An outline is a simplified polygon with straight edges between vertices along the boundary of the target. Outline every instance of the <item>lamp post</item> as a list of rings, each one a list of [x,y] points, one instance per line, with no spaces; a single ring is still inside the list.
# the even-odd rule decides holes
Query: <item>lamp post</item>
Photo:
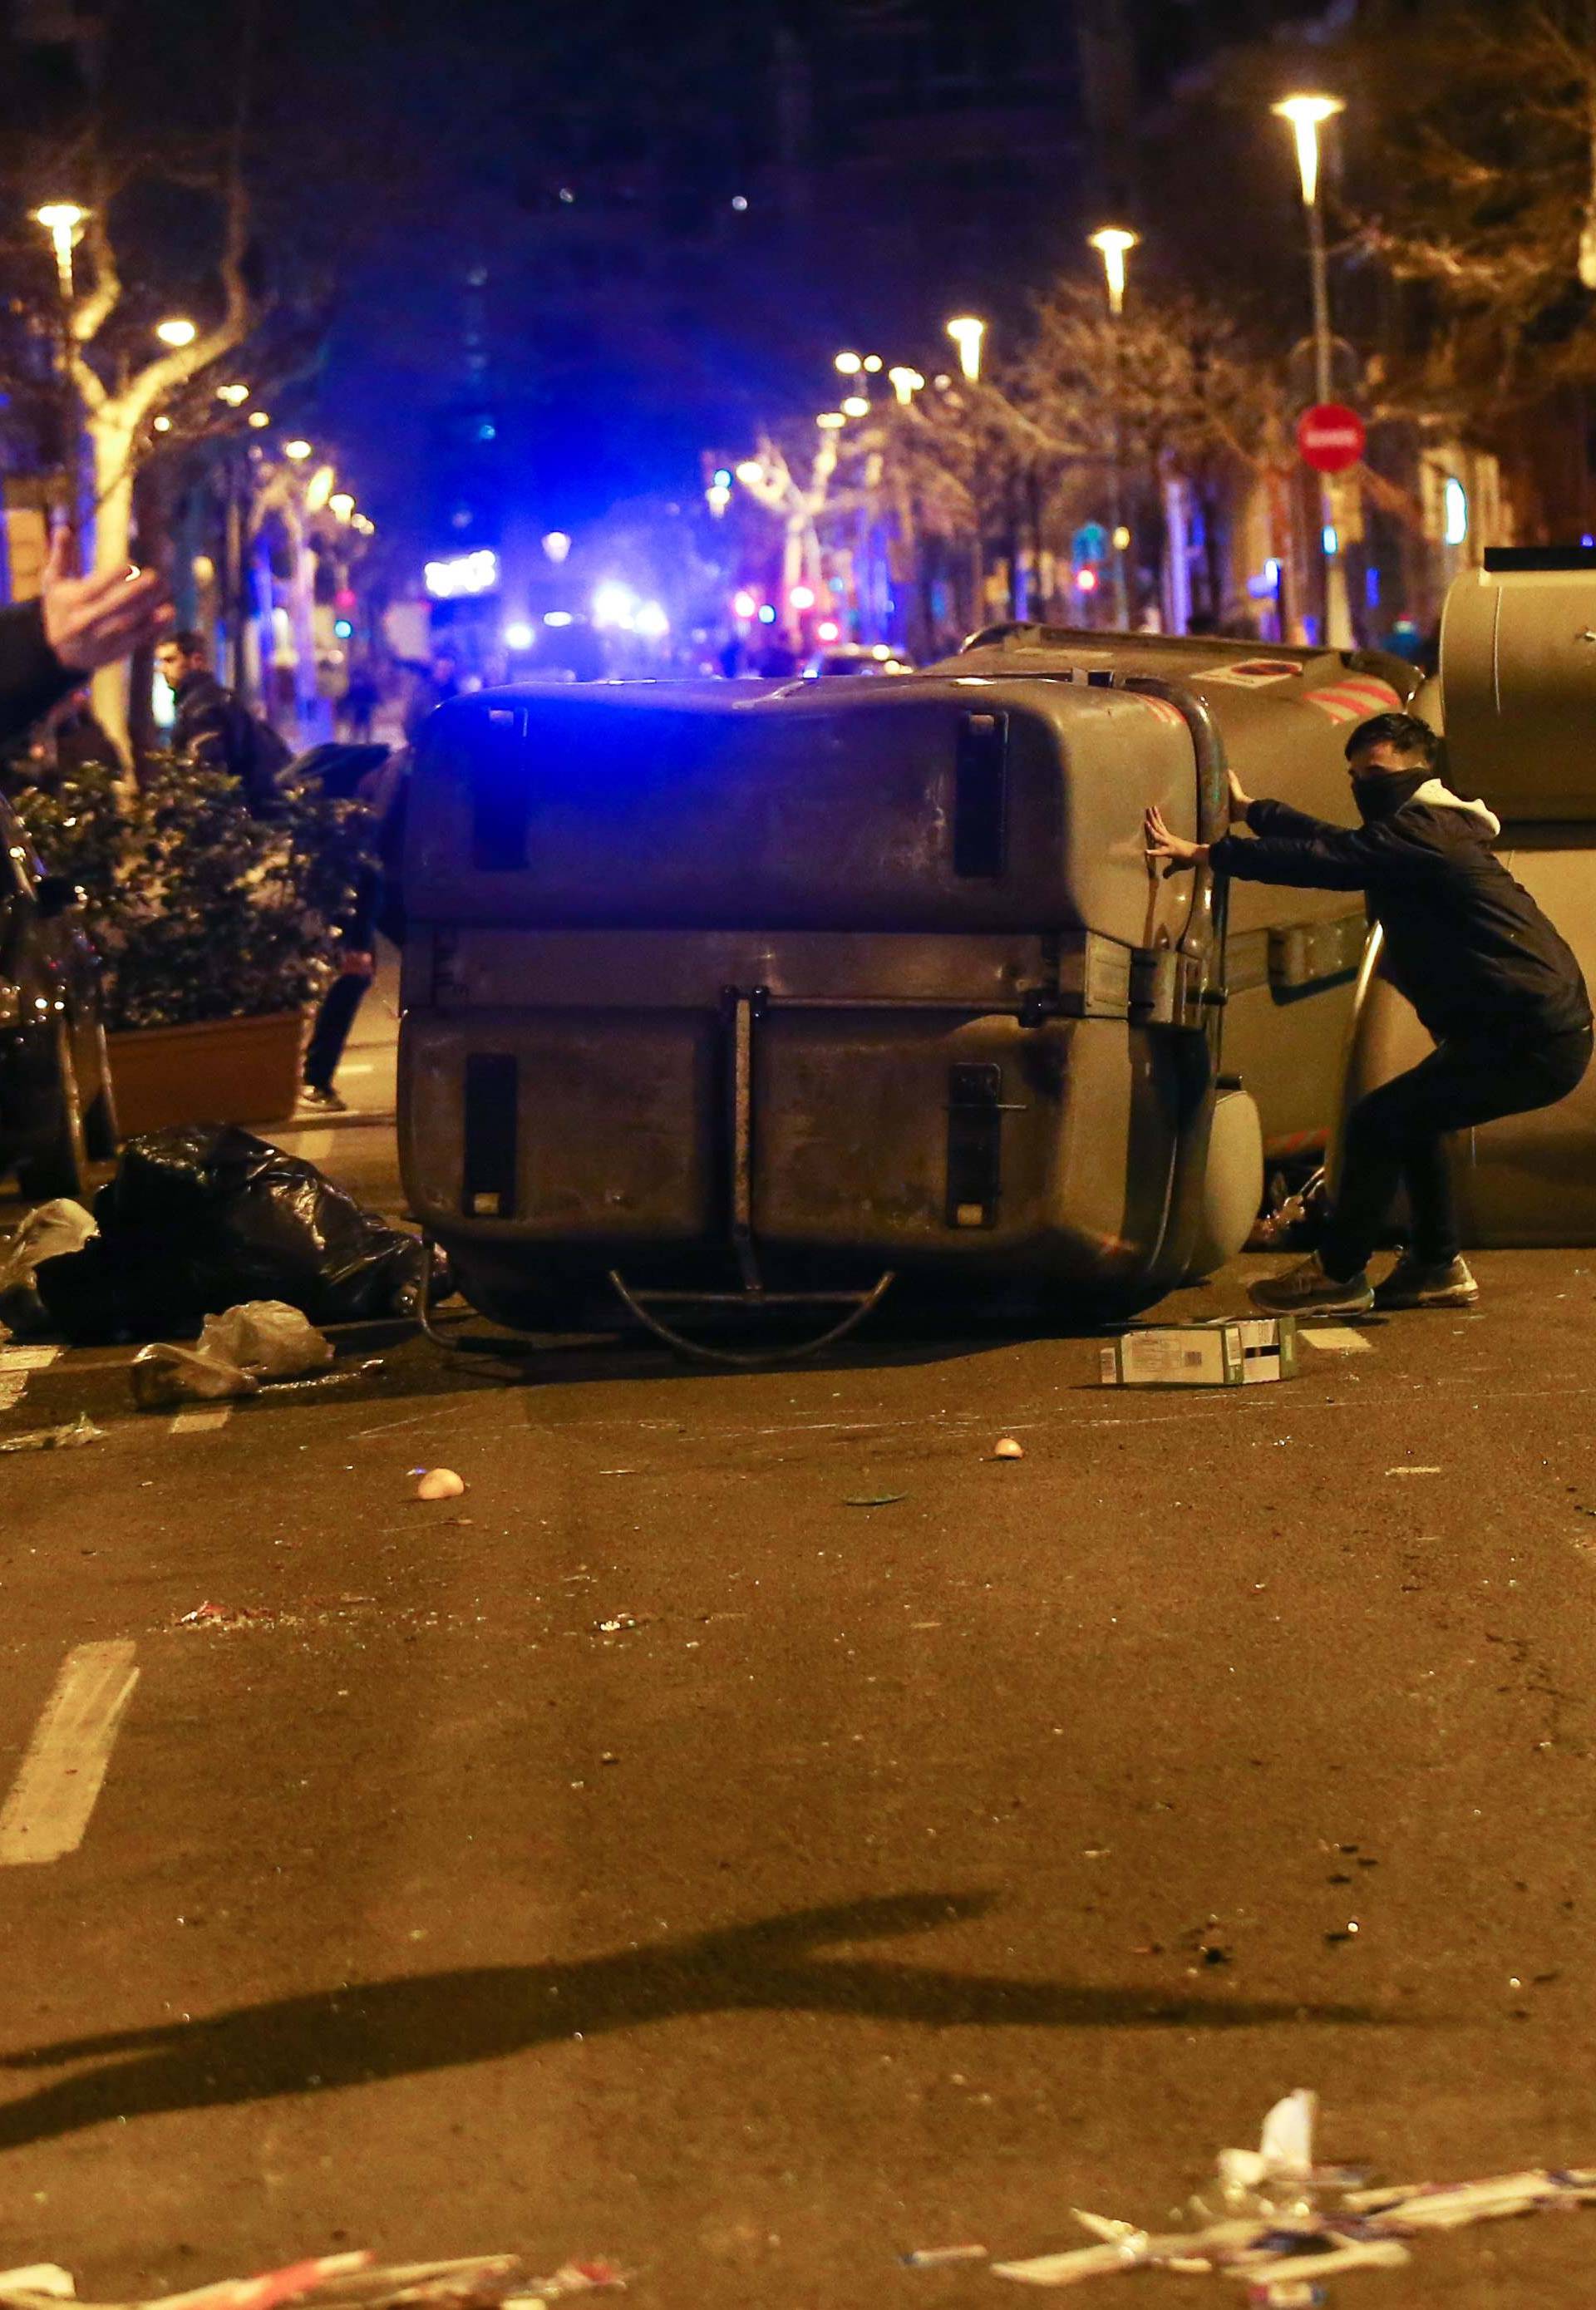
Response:
[[[974,317],[965,316],[950,319],[945,326],[947,334],[954,342],[958,349],[962,374],[968,382],[979,382],[981,372],[984,341],[986,331],[985,321]]]
[[[975,316],[962,316],[950,319],[945,325],[946,334],[955,343],[958,354],[961,372],[966,381],[974,384],[980,381],[986,323]],[[970,545],[969,579],[971,596],[972,629],[979,628],[984,619],[985,579],[984,548],[979,508],[973,508],[973,526]]]
[[[1128,626],[1129,612],[1123,542],[1127,536],[1123,517],[1123,389],[1121,331],[1126,282],[1126,256],[1138,244],[1140,236],[1126,228],[1105,226],[1089,237],[1089,244],[1099,253],[1103,262],[1109,309],[1112,353],[1111,388],[1112,445],[1112,567],[1115,624],[1123,630]]]
[[[1345,109],[1343,100],[1325,94],[1302,93],[1281,100],[1271,109],[1293,127],[1303,204],[1307,217],[1312,291],[1316,398],[1320,404],[1329,403],[1332,395],[1331,324],[1327,258],[1320,192],[1320,129]],[[1332,648],[1350,647],[1353,637],[1344,562],[1335,525],[1333,497],[1328,479],[1322,482],[1320,493],[1324,612],[1324,642]]]
[[[48,236],[55,255],[58,288],[56,350],[61,436],[61,463],[68,517],[76,528],[79,512],[81,453],[78,398],[73,375],[72,308],[74,298],[73,253],[90,213],[70,201],[47,204],[33,212],[33,219]]]

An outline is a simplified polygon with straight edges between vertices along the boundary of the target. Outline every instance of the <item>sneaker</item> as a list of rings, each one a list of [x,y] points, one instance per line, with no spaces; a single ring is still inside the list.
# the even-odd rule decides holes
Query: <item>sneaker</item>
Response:
[[[349,1112],[347,1103],[330,1087],[320,1087],[308,1084],[302,1087],[298,1102],[299,1111],[305,1111],[340,1114]]]
[[[1382,1311],[1426,1307],[1471,1307],[1479,1302],[1479,1288],[1465,1261],[1461,1256],[1447,1263],[1427,1264],[1419,1261],[1410,1251],[1403,1250],[1395,1266],[1375,1290],[1375,1307]]]
[[[1375,1305],[1375,1296],[1363,1271],[1345,1281],[1336,1281],[1326,1274],[1316,1252],[1300,1264],[1274,1278],[1261,1281],[1250,1286],[1249,1296],[1255,1306],[1271,1314],[1365,1314]]]

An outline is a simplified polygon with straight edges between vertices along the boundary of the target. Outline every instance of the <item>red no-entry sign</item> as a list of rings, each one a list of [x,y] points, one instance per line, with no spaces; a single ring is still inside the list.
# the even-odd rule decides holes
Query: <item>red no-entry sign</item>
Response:
[[[1331,474],[1347,470],[1361,461],[1366,444],[1366,430],[1357,412],[1347,405],[1331,403],[1314,405],[1302,414],[1297,427],[1297,446],[1305,463],[1317,473]]]

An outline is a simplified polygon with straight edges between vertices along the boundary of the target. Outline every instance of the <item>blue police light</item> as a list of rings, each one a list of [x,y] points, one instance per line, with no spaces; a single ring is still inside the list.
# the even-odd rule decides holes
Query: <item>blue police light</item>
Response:
[[[515,620],[506,624],[503,633],[505,647],[514,652],[522,652],[531,648],[534,640],[534,629],[526,620]]]
[[[334,621],[334,636],[340,639],[348,639],[352,636],[353,629],[351,622],[347,618],[340,618]]]
[[[568,627],[573,623],[573,613],[561,610],[556,610],[544,612],[542,623],[547,627],[557,629]]]
[[[480,549],[474,551],[426,562],[424,569],[426,589],[434,599],[447,599],[486,593],[494,589],[499,582],[498,556],[491,549]]]
[[[776,612],[773,604],[760,604],[757,614],[759,622],[768,625],[776,622]]]

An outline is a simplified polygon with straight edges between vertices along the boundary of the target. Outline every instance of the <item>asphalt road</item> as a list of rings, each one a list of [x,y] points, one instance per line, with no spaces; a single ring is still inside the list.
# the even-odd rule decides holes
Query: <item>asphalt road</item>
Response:
[[[336,1385],[250,1404],[197,1434],[130,1407],[123,1357],[74,1353],[30,1376],[0,1436],[88,1411],[108,1433],[80,1453],[0,1459],[0,1787],[11,1787],[69,1655],[100,1644],[132,1686],[81,1844],[55,1861],[0,1865],[0,2264],[57,2260],[99,2300],[188,2286],[352,2243],[396,2259],[498,2249],[623,2262],[639,2310],[946,2310],[1004,2296],[984,2269],[903,2270],[905,2250],[972,2240],[1010,2255],[1077,2243],[1072,2205],[1163,2224],[1290,2087],[1323,2094],[1322,2151],[1410,2182],[1596,2159],[1590,1958],[1596,1621],[1596,1254],[1485,1256],[1485,1313],[1393,1319],[1282,1385],[1181,1396],[1102,1390],[1089,1340],[876,1334],[824,1367],[740,1377],[686,1372],[648,1350],[597,1341],[553,1349],[510,1388],[445,1361],[423,1341],[350,1342]],[[1596,2294],[1596,2215],[1508,2224],[1421,2245],[1410,2272],[1348,2279],[1336,2299],[1401,2306],[1588,2305]],[[383,1124],[317,1133],[312,1151],[369,1194],[395,1190]],[[1238,2299],[1230,2281],[1145,2278],[1172,2303]],[[463,1498],[414,1503],[408,1470],[455,1467]],[[1237,1307],[1245,1261],[1179,1312]]]

